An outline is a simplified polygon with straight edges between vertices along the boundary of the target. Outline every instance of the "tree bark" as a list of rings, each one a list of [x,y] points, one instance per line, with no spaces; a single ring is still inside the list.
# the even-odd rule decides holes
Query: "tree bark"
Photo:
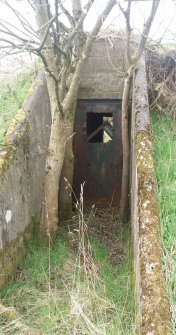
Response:
[[[133,56],[131,53],[131,48],[130,41],[131,33],[130,18],[131,4],[131,0],[128,0],[128,6],[126,11],[119,5],[125,17],[126,21],[127,38],[126,53],[126,57],[128,62],[128,66],[127,75],[125,79],[123,92],[122,103],[122,121],[121,125],[122,129],[122,139],[123,157],[122,180],[121,188],[120,211],[120,216],[123,221],[126,221],[127,217],[128,209],[128,203],[129,181],[129,163],[130,165],[129,158],[130,154],[129,137],[128,105],[130,93],[131,84],[134,71],[137,63],[145,49],[147,41],[151,26],[158,8],[160,0],[153,0],[152,4],[151,11],[145,25],[142,33],[141,38],[136,51]]]
[[[132,65],[128,70],[124,85],[122,101],[122,134],[121,132],[122,136],[123,158],[122,179],[121,193],[120,206],[120,217],[125,221],[126,221],[128,212],[128,202],[129,180],[129,160],[130,154],[129,133],[129,98],[131,86],[131,84],[133,72],[134,67]]]
[[[58,229],[58,199],[59,185],[61,173],[65,155],[65,150],[66,144],[68,140],[68,128],[72,128],[71,122],[60,119],[59,115],[60,114],[56,113],[53,119],[52,124],[52,130],[50,138],[49,147],[49,153],[47,157],[45,173],[44,190],[44,195],[42,215],[42,231],[44,235],[48,234],[53,237]]]

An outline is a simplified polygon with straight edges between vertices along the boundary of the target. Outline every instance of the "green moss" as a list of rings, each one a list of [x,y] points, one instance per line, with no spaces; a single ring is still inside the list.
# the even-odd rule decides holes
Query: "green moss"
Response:
[[[44,80],[39,80],[39,79],[34,82],[37,83],[37,86],[44,86],[45,84]]]
[[[7,320],[8,322],[12,322],[18,319],[20,317],[15,312],[9,309],[8,309],[0,303],[0,317],[4,319],[2,320]]]
[[[13,160],[18,146],[23,146],[23,150],[25,156],[29,154],[29,140],[30,142],[29,135],[29,127],[27,123],[25,128],[23,123],[25,120],[26,115],[25,114],[23,110],[21,113],[21,109],[13,121],[9,129],[4,141],[5,147],[4,146],[4,151],[2,151],[0,158],[0,180],[2,181],[8,168],[11,161]]]
[[[13,147],[12,146],[10,146],[8,147],[4,151],[3,157],[1,153],[0,160],[0,181],[2,181],[8,168],[10,163],[14,156],[14,151],[15,151]]]
[[[72,163],[74,162],[74,157],[73,152],[71,152],[69,158],[69,162]]]
[[[61,204],[63,205],[59,207],[59,218],[60,224],[61,224],[63,220],[68,220],[72,218],[73,216],[72,204],[71,202],[66,204]]]
[[[5,135],[9,126],[10,126],[11,121],[15,116],[18,112],[19,108],[21,108],[23,102],[27,94],[33,80],[33,73],[29,72],[31,73],[24,73],[18,76],[18,78],[12,83],[1,83],[0,100],[0,144],[1,146],[4,142]]]
[[[35,234],[38,227],[38,222],[34,216],[33,215],[29,221],[29,223],[23,232],[19,234],[17,238],[13,240],[6,244],[0,252],[0,289],[1,289],[6,286],[7,283],[15,272],[17,267],[20,263],[26,254],[28,245],[31,239],[34,235]]]
[[[22,123],[25,120],[26,116],[26,115],[23,109],[20,109],[15,117],[16,118],[13,118],[9,127],[7,131],[7,132],[4,142],[5,145],[11,144],[9,139],[13,134],[13,136],[15,135],[19,138],[21,137],[20,134],[19,130],[17,130],[18,128]]]

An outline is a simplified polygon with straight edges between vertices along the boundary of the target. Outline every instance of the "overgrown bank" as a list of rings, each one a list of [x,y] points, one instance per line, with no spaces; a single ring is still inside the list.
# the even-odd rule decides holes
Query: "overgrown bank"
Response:
[[[14,118],[18,111],[21,107],[24,100],[27,95],[34,78],[34,74],[33,71],[27,71],[29,72],[24,72],[18,75],[16,79],[12,82],[8,83],[7,82],[1,83],[0,96],[0,145],[2,145],[4,140],[4,137],[12,119]]]
[[[173,326],[173,334],[175,334],[176,328],[174,328],[174,324],[176,321],[176,223],[175,225],[176,219],[176,123],[168,116],[160,117],[153,115],[152,118],[153,138],[154,144],[154,153],[155,169],[157,177],[158,187],[158,199],[160,211],[161,229],[163,248],[164,253],[163,258],[163,269],[167,280],[167,284],[170,301]]]
[[[110,335],[135,335],[135,329],[133,315],[133,293],[131,287],[131,270],[129,238],[129,232],[128,227],[123,227],[119,222],[117,214],[113,211],[107,210],[96,213],[91,211],[83,217],[82,213],[71,221],[64,222],[64,226],[60,231],[59,238],[52,248],[46,249],[36,242],[32,242],[27,258],[19,268],[13,280],[1,294],[2,303],[7,307],[13,307],[19,316],[19,319],[11,322],[2,317],[0,325],[0,334],[34,334],[38,335],[51,334],[68,335],[72,334],[83,335],[93,334]],[[20,319],[20,327],[18,323]]]

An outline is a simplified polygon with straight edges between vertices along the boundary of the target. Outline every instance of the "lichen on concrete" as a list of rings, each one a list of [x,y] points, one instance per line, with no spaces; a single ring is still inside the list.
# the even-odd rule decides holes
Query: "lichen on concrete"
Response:
[[[10,146],[8,147],[6,147],[2,152],[1,150],[0,159],[0,181],[2,181],[4,177],[5,173],[8,168],[10,162],[13,158],[14,150],[14,148]]]
[[[158,209],[156,199],[156,186],[151,148],[152,149],[150,134],[146,131],[138,132],[136,139],[137,172],[138,180],[138,205],[139,227],[140,251],[141,292],[142,308],[142,319],[141,334],[146,335],[150,333],[154,335],[166,335],[171,333],[169,329],[170,323],[169,305],[166,291],[165,282],[162,270],[162,266],[161,262],[162,254],[160,236],[160,226]]]
[[[5,140],[5,145],[9,143],[6,143],[7,139],[12,135],[14,136],[14,134],[20,135],[19,134],[19,125],[20,127],[26,118],[26,115],[23,109],[20,109],[17,114],[12,120],[7,132]]]
[[[139,62],[135,73],[133,85],[132,131],[132,165],[134,170],[134,161],[136,170],[133,174],[132,187],[132,191],[134,191],[135,199],[133,199],[134,206],[132,215],[134,227],[134,236],[137,247],[134,247],[136,266],[135,272],[136,274],[136,305],[138,329],[140,335],[171,335],[170,320],[170,308],[166,288],[165,280],[162,268],[162,253],[160,233],[160,228],[159,213],[156,198],[156,184],[152,154],[152,143],[150,131],[150,123],[146,76],[145,67],[145,58],[143,55]]]
[[[28,131],[29,129],[25,113],[22,109],[20,109],[16,116],[12,121],[8,129],[6,136],[5,136],[3,149],[1,150],[0,157],[0,181],[2,181],[10,163],[14,158],[14,155],[16,151],[18,146],[18,143],[20,140],[22,145],[23,143],[25,148],[25,152],[29,151],[29,136]]]
[[[29,223],[25,230],[21,233],[19,234],[17,238],[13,240],[6,244],[4,248],[0,251],[0,289],[4,288],[7,283],[15,272],[17,267],[24,257],[26,253],[28,244],[30,240],[32,235],[33,235],[34,225],[36,226],[36,223],[33,217],[29,220]]]

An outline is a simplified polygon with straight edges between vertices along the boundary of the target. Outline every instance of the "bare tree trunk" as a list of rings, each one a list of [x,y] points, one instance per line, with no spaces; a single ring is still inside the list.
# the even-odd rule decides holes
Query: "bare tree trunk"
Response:
[[[123,95],[122,100],[122,139],[123,155],[123,159],[122,180],[121,192],[120,207],[120,217],[125,221],[127,218],[128,201],[129,181],[129,157],[130,153],[129,134],[129,98],[131,86],[132,77],[133,73],[133,66],[130,66],[128,70],[124,85]]]
[[[65,151],[66,145],[68,141],[72,141],[72,134],[73,122],[69,121],[68,114],[66,118],[66,110],[65,115],[61,115],[58,110],[58,107],[56,95],[56,87],[54,82],[51,76],[47,74],[47,80],[48,88],[50,99],[51,112],[52,118],[51,131],[48,149],[49,152],[46,159],[45,170],[45,174],[43,190],[42,217],[42,223],[40,229],[40,234],[42,238],[46,238],[49,233],[53,238],[58,228],[58,219],[59,203],[58,199],[60,179],[64,160],[65,156]],[[72,198],[68,197],[68,203],[71,207],[71,199]],[[67,155],[70,157],[72,153],[67,151]],[[72,179],[68,181],[72,183]],[[69,147],[72,148],[71,144]]]
[[[126,28],[127,32],[126,39],[126,56],[128,63],[128,67],[127,74],[124,85],[122,101],[122,138],[123,158],[122,181],[121,188],[120,211],[121,220],[125,221],[127,217],[128,209],[128,203],[129,181],[129,159],[130,151],[129,142],[128,109],[128,104],[129,100],[132,77],[137,63],[145,49],[148,37],[152,23],[159,5],[160,0],[155,1],[155,0],[152,1],[151,11],[145,25],[142,33],[141,38],[136,51],[132,56],[131,51],[130,39],[132,30],[130,25],[130,21],[131,5],[132,0],[128,0],[127,10],[125,11],[119,3],[120,8],[124,15],[126,20]]]
[[[52,124],[52,130],[49,145],[49,153],[47,157],[45,173],[44,190],[44,197],[42,215],[42,230],[44,235],[49,234],[54,237],[58,227],[58,201],[59,183],[63,164],[65,155],[65,147],[68,139],[67,136],[68,131],[67,130],[70,126],[70,122],[60,119],[58,113],[56,113],[53,119]]]
[[[72,0],[72,11],[74,19],[76,22],[78,21],[81,15],[82,11],[82,9],[81,0]]]

